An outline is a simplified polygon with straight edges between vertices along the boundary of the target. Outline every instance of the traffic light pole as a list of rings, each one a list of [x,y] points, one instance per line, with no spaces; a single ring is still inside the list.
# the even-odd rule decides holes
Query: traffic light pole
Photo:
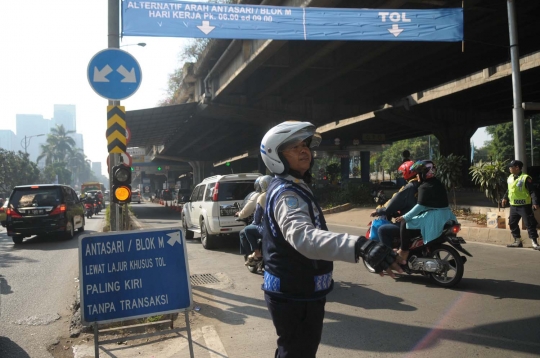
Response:
[[[119,0],[108,0],[108,48],[119,48],[119,44],[120,40],[119,35],[119,30],[120,22],[119,24],[120,12],[120,4]],[[110,209],[110,223],[111,231],[118,231],[122,229],[121,222],[120,207],[111,200],[113,193],[112,194],[113,182],[113,168],[120,163],[120,154],[110,153],[109,156],[109,167]],[[109,105],[120,106],[120,101],[109,101]],[[96,355],[97,358],[100,355]]]

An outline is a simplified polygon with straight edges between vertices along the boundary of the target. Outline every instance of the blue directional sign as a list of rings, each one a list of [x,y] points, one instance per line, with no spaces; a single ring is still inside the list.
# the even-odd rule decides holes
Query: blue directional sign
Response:
[[[101,323],[148,316],[179,312],[192,306],[192,297],[187,260],[187,255],[183,232],[178,229],[126,231],[93,235],[82,235],[79,240],[80,290],[82,319],[85,324],[94,322]]]
[[[181,1],[158,1],[146,2],[123,0],[122,5],[122,36],[145,36],[238,39],[314,40],[404,41],[463,41],[463,8],[454,8],[419,10],[397,9],[356,9],[314,8],[204,3]]]
[[[122,50],[113,48],[98,52],[90,61],[87,70],[87,77],[90,84],[94,91],[99,95],[110,100],[121,100],[129,97],[136,92],[140,85],[142,80],[142,73],[138,61],[130,54]]]

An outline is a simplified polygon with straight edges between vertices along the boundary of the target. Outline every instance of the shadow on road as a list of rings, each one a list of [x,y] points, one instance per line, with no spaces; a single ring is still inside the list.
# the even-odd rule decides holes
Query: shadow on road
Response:
[[[18,345],[7,337],[0,337],[0,357],[5,358],[30,358],[30,356]]]

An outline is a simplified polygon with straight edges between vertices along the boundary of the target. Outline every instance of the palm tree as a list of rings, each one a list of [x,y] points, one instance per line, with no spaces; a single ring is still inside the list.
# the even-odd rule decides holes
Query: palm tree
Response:
[[[38,161],[41,159],[46,158],[46,165],[61,161],[67,162],[68,158],[73,152],[73,148],[76,144],[74,140],[70,135],[76,131],[66,131],[63,125],[57,125],[56,127],[51,129],[51,133],[47,137],[46,143],[41,146],[42,154],[38,157]]]
[[[75,183],[78,180],[80,176],[79,174],[83,172],[85,168],[88,164],[86,161],[87,159],[82,149],[80,148],[74,148],[69,155],[68,160],[70,170],[76,174],[72,178]]]
[[[54,147],[49,144],[41,144],[41,153],[37,158],[36,163],[39,163],[44,157],[45,159],[45,166],[51,165],[52,163],[57,161],[56,154],[54,150]]]

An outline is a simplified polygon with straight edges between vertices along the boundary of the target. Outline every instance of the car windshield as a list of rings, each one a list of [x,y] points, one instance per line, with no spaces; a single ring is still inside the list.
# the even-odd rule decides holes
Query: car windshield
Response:
[[[54,206],[59,205],[61,198],[60,188],[34,187],[36,188],[21,188],[14,190],[14,191],[10,200],[10,207],[17,208],[33,207]]]
[[[253,192],[254,184],[251,180],[250,182],[234,182],[230,183],[226,182],[220,182],[218,192],[218,201],[237,200],[243,200],[252,190]]]

